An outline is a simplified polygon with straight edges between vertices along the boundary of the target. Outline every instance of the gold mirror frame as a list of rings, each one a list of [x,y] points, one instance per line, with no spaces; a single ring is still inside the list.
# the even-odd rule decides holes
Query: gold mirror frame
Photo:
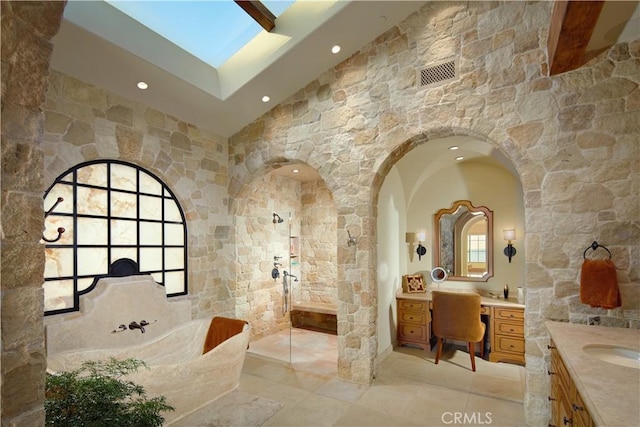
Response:
[[[485,273],[482,277],[463,276],[458,272],[454,271],[449,273],[448,280],[453,281],[480,282],[487,282],[489,278],[493,277],[493,212],[485,206],[474,207],[469,200],[459,200],[452,203],[450,208],[441,209],[434,214],[434,229],[433,234],[434,238],[433,255],[434,267],[446,267],[441,264],[441,239],[440,220],[442,216],[455,213],[460,207],[464,207],[471,213],[476,213],[480,212],[484,214],[487,220],[487,268]]]

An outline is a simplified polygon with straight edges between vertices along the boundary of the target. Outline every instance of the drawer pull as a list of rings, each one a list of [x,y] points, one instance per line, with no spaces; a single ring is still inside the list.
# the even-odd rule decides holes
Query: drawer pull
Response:
[[[556,401],[556,399],[551,397],[552,396],[548,396],[548,400],[549,402],[554,401]]]
[[[509,329],[510,332],[514,332],[514,329],[512,328]]]
[[[548,375],[556,375],[556,373],[549,370],[547,371]]]
[[[572,407],[574,411],[583,411],[584,409],[584,407],[576,405],[575,403],[572,403]]]
[[[563,416],[563,424],[565,425],[569,424],[573,424],[573,420],[571,419],[569,419],[565,416]]]
[[[547,345],[547,348],[551,350],[552,349],[556,349],[556,347],[555,346]]]

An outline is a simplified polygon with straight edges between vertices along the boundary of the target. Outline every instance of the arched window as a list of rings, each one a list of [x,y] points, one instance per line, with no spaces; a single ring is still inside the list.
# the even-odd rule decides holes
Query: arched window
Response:
[[[43,235],[46,251],[44,294],[45,298],[45,315],[79,310],[79,296],[93,289],[98,280],[103,277],[148,274],[165,287],[168,297],[187,294],[187,237],[185,216],[181,207],[172,192],[158,177],[136,165],[116,160],[99,160],[79,164],[58,177],[44,195],[45,229]]]

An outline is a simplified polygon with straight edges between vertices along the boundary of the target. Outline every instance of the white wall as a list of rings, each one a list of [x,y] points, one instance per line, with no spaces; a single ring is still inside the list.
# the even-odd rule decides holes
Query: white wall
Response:
[[[378,262],[378,320],[377,324],[378,350],[379,355],[390,352],[395,341],[396,331],[396,312],[395,295],[396,291],[401,285],[401,276],[406,273],[406,266],[408,255],[407,245],[405,241],[406,219],[406,203],[401,179],[395,166],[389,173],[385,180],[380,191],[378,201],[378,216],[377,220],[378,242],[377,252]]]

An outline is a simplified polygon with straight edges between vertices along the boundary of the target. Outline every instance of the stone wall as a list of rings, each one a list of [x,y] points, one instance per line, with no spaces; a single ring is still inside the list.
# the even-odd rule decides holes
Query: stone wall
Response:
[[[639,41],[615,46],[578,70],[550,78],[546,52],[546,40],[552,3],[546,2],[432,2],[336,67],[328,71],[230,139],[230,195],[234,200],[255,174],[273,162],[301,160],[316,168],[333,194],[338,214],[338,290],[339,376],[358,382],[369,382],[375,374],[376,358],[375,316],[375,221],[378,190],[391,166],[414,147],[434,139],[454,135],[468,135],[488,143],[505,155],[519,174],[524,192],[526,234],[523,251],[526,261],[526,285],[527,387],[525,405],[528,424],[546,426],[549,416],[545,319],[582,322],[598,315],[603,323],[637,327],[639,315],[640,259],[638,137],[640,132]],[[582,252],[595,239],[611,248],[617,266],[624,307],[607,311],[585,307],[578,302],[578,286]],[[457,61],[457,78],[433,87],[420,86],[418,71],[431,64],[450,59]],[[345,246],[347,229],[359,238],[357,248]]]
[[[331,194],[322,181],[298,182],[265,170],[263,174],[257,174],[241,195],[236,198],[233,212],[236,236],[236,274],[235,287],[236,317],[248,320],[252,327],[252,341],[272,334],[289,327],[289,312],[284,310],[282,276],[285,270],[299,278],[298,282],[289,281],[289,288],[293,301],[311,301],[336,303],[337,294],[336,275],[336,213]],[[274,256],[278,257],[280,277],[274,280],[271,274],[274,264]],[[298,248],[296,253],[290,253],[290,236],[294,236]],[[283,218],[283,223],[273,223],[273,212]]]
[[[39,243],[44,225],[43,206],[43,153],[41,147],[43,134],[44,116],[40,108],[44,102],[49,64],[52,50],[51,39],[57,32],[61,21],[64,2],[22,2],[0,1],[2,21],[1,70],[1,138],[2,154],[0,219],[2,280],[0,284],[0,314],[1,318],[0,355],[0,414],[3,425],[44,425],[44,384],[46,361],[42,316],[43,308],[43,293],[44,247]]]
[[[301,183],[302,212],[301,217],[300,268],[301,280],[299,297],[300,301],[306,301],[337,304],[337,214],[332,194],[322,180]]]
[[[296,275],[289,267],[289,243],[290,229],[299,230],[301,206],[300,183],[273,173],[267,173],[256,178],[252,184],[237,202],[234,217],[237,243],[235,260],[236,270],[234,297],[236,308],[235,316],[248,321],[252,328],[252,340],[269,335],[289,327],[289,311],[284,311],[283,290],[283,271]],[[274,266],[274,256],[280,257],[279,278],[273,279],[271,273]],[[278,214],[284,221],[280,223],[273,223],[273,213]],[[291,213],[291,225],[289,219]]]
[[[184,211],[187,222],[189,295],[193,302],[192,316],[197,318],[215,314],[233,315],[235,309],[230,282],[233,238],[227,213],[227,139],[198,128],[166,114],[136,103],[99,88],[52,70],[50,77],[44,109],[45,117],[43,150],[44,154],[43,191],[62,173],[81,162],[97,159],[120,159],[136,164],[155,174],[171,188]]]

